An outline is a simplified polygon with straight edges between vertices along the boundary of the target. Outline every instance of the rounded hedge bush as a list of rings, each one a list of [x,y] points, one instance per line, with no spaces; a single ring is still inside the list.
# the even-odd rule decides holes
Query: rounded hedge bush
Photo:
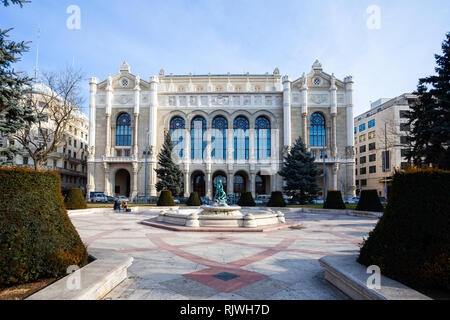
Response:
[[[172,194],[170,190],[162,190],[160,194],[160,196],[157,203],[157,206],[176,206],[175,202],[173,200]]]
[[[252,206],[250,207],[256,206],[251,192],[243,192],[241,196],[237,204],[237,205],[242,206]]]
[[[271,196],[268,203],[267,204],[268,207],[286,207],[286,203],[284,199],[281,191],[273,191],[271,194]]]
[[[324,204],[323,208],[328,209],[346,209],[346,207],[342,199],[341,191],[337,190],[328,190],[326,200]]]
[[[377,190],[362,190],[360,195],[360,199],[356,207],[356,210],[361,211],[383,212],[383,207],[378,196]]]
[[[201,206],[202,204],[199,197],[198,193],[194,191],[195,192],[191,192],[190,196],[187,201],[186,204],[188,206]]]
[[[59,277],[65,275],[68,267],[74,265],[81,267],[87,263],[88,257],[86,249],[68,216],[62,198],[59,173],[53,172],[36,171],[28,169],[0,169],[0,288],[34,281],[41,278]]]
[[[373,231],[369,233],[369,237],[365,240],[361,249],[358,261],[364,265],[376,265],[380,267],[382,274],[416,289],[425,288],[432,288],[450,290],[450,203],[449,199],[450,189],[450,171],[431,169],[426,170],[412,169],[401,172],[396,172],[393,176],[391,187],[388,194],[388,203],[384,212]]]
[[[65,201],[65,206],[68,210],[81,209],[86,209],[87,205],[84,199],[82,192],[82,190],[78,188],[73,188],[68,191]]]

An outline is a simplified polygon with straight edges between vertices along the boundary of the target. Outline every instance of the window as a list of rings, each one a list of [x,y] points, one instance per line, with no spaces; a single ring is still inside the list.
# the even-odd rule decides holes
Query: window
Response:
[[[361,181],[357,180],[356,181],[356,186],[360,187],[359,186],[359,182]]]
[[[270,121],[265,117],[262,116],[257,118],[255,123],[256,143],[256,147],[257,159],[269,159],[271,155],[271,134]]]
[[[64,169],[67,169],[67,161],[64,161]]]
[[[376,154],[373,154],[369,155],[369,162],[373,162],[376,161]]]
[[[249,160],[249,121],[244,116],[240,116],[235,119],[233,124],[234,134],[234,159],[244,159]]]
[[[83,149],[83,142],[80,143],[80,148]]]
[[[212,134],[211,139],[212,151],[212,159],[227,159],[227,135],[228,123],[226,119],[222,116],[218,116],[213,119],[212,124]]]
[[[355,169],[355,175],[358,175],[358,169]]]
[[[370,132],[369,131],[368,136],[369,141],[370,139],[374,139],[375,137],[375,131],[371,131],[373,132]]]
[[[365,130],[365,124],[361,124],[359,127],[359,132],[361,132]]]
[[[124,150],[124,156],[126,157],[130,157],[131,153],[129,149],[128,150]]]
[[[362,164],[366,163],[366,156],[362,156],[364,157],[360,157],[360,164]]]
[[[123,113],[118,116],[116,124],[116,145],[121,146],[130,146],[131,144],[131,118],[129,114],[125,113]]]
[[[326,141],[325,140],[325,119],[323,115],[319,113],[315,113],[311,115],[310,124],[310,146],[315,147],[321,146],[319,147],[325,146]]]
[[[204,159],[204,155],[206,148],[206,141],[205,137],[206,129],[206,120],[200,116],[196,116],[191,122],[191,159]]]
[[[400,131],[409,131],[410,129],[410,127],[408,123],[401,123],[400,126]]]
[[[361,182],[361,187],[367,186],[367,180],[366,179],[362,179]]]
[[[400,136],[400,143],[403,144],[409,144],[409,140],[408,136]]]
[[[72,140],[69,136],[68,142],[71,147],[72,144]]]
[[[362,146],[360,146],[360,153],[362,153],[366,152],[366,145]]]
[[[74,146],[76,149],[77,145],[77,141],[78,140],[74,139]]]
[[[375,126],[375,119],[371,120],[368,122],[368,128],[371,128]]]
[[[366,139],[366,135],[364,134],[362,135],[360,135],[359,138],[359,142],[364,142]]]
[[[401,157],[406,157],[408,153],[409,149],[403,149],[399,150],[401,151]]]
[[[116,156],[121,157],[122,155],[122,150],[116,150]]]
[[[382,167],[383,171],[389,171],[391,169],[390,166],[390,151],[383,151],[382,154]]]
[[[242,92],[242,86],[239,86],[239,85],[235,87],[235,92]]]
[[[402,119],[408,118],[410,112],[407,110],[400,110],[399,113],[400,118],[404,118]]]
[[[24,165],[28,165],[28,157],[23,157],[23,163]]]
[[[184,159],[184,154],[185,140],[184,142],[185,134],[185,121],[183,118],[179,117],[173,117],[170,123],[170,132],[172,140],[174,144],[174,149],[180,159]]]
[[[376,166],[370,166],[369,169],[369,173],[376,173]]]
[[[254,91],[257,92],[261,92],[262,90],[261,91],[261,86],[257,85],[254,87]]]
[[[362,175],[366,174],[366,168],[364,167],[362,168],[360,168],[360,174]]]
[[[357,132],[357,128],[355,126],[354,128],[354,134],[358,133]]]
[[[185,87],[183,86],[179,86],[177,89],[178,92],[185,92]]]
[[[376,148],[376,143],[374,142],[372,143],[371,143],[368,145],[369,151],[377,149]]]

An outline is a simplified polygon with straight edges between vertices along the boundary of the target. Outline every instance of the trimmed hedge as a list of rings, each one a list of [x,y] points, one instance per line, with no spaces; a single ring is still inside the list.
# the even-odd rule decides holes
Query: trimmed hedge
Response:
[[[323,208],[328,209],[346,209],[346,207],[342,199],[341,191],[337,190],[328,190],[326,200],[324,204]]]
[[[186,203],[187,206],[201,206],[202,204],[200,200],[199,196],[197,192],[192,192],[190,195],[190,196]]]
[[[273,191],[271,194],[271,196],[268,203],[267,204],[268,207],[286,207],[286,203],[282,195],[282,192],[280,191]]]
[[[78,188],[74,188],[70,189],[66,197],[65,201],[65,205],[66,209],[70,210],[77,209],[86,209],[87,205],[84,199],[82,192],[82,190]]]
[[[393,176],[392,184],[388,196],[388,203],[383,215],[361,248],[358,262],[364,265],[378,265],[384,275],[416,289],[425,288],[434,288],[450,290],[450,203],[449,199],[450,189],[450,171],[431,169],[426,170],[413,169],[400,172],[396,172]]]
[[[0,288],[35,281],[41,278],[59,277],[65,275],[68,267],[72,265],[84,266],[88,260],[88,255],[86,249],[68,216],[62,198],[59,173],[55,172],[36,171],[28,169],[0,169]]]
[[[243,192],[241,196],[237,204],[237,205],[242,206],[249,206],[251,207],[256,206],[256,203],[255,203],[251,192]]]
[[[172,194],[170,190],[162,190],[160,194],[160,196],[157,203],[157,206],[176,206],[175,202],[173,200]]]
[[[356,207],[356,210],[361,211],[383,212],[383,207],[378,196],[377,190],[362,190],[360,195],[360,199]]]

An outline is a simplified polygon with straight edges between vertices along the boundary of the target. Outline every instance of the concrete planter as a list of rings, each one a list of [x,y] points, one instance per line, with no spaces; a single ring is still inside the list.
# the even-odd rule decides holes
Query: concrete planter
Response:
[[[30,296],[25,300],[97,300],[101,299],[119,284],[127,278],[127,268],[132,265],[133,258],[116,254],[109,250],[94,249],[89,251],[90,255],[96,258],[96,260],[67,276],[59,280],[45,288]],[[75,277],[79,279],[80,286],[75,290],[72,282]]]
[[[380,289],[367,287],[367,280],[371,274],[367,273],[367,268],[357,262],[358,254],[351,255],[329,255],[324,257],[319,260],[320,265],[325,269],[325,279],[354,300],[430,300],[432,299],[398,282],[380,274]]]

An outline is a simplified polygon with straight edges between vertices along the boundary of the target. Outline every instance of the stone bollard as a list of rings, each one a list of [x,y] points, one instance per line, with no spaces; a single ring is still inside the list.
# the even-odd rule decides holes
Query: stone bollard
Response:
[[[200,227],[198,218],[199,218],[198,214],[194,212],[195,213],[190,214],[186,221],[185,227]]]
[[[156,221],[160,222],[164,222],[164,219],[165,213],[163,210],[162,213],[161,211],[156,219]]]
[[[277,214],[278,221],[281,223],[285,223],[286,222],[285,219],[284,214],[280,211],[278,211]]]
[[[254,214],[249,213],[245,215],[243,219],[244,220],[243,225],[243,227],[249,228],[253,228],[257,227],[256,221],[253,215]]]

